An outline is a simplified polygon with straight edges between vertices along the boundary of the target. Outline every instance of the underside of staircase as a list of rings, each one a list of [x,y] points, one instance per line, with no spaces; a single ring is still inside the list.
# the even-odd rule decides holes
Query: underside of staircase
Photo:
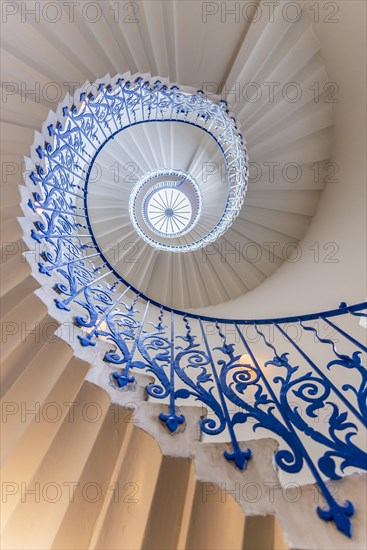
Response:
[[[100,346],[93,359],[86,361],[74,356],[69,345],[51,332],[51,322],[41,302],[37,299],[32,304],[33,315],[39,310],[39,320],[34,332],[21,341],[24,355],[14,352],[5,357],[4,366],[10,369],[13,363],[24,365],[6,394],[3,404],[6,421],[2,430],[3,471],[3,543],[5,548],[104,549],[160,548],[281,550],[291,548],[345,548],[345,536],[322,521],[312,531],[300,518],[313,516],[315,505],[324,503],[317,486],[293,482],[282,484],[272,459],[279,445],[273,438],[239,442],[242,449],[251,448],[254,456],[244,472],[223,459],[223,452],[230,449],[229,443],[204,443],[197,424],[206,412],[202,407],[179,407],[186,420],[185,430],[173,436],[157,419],[166,406],[147,400],[146,387],[153,379],[146,375],[136,374],[136,385],[122,391],[110,384],[111,368],[103,361],[104,349]],[[330,490],[342,500],[352,497],[358,513],[354,519],[354,535],[347,548],[360,548],[364,543],[364,519],[367,512],[364,491],[367,477],[357,473],[330,483]],[[26,298],[12,313],[12,320],[18,315],[22,318],[29,305]],[[47,342],[36,339],[35,333],[48,330]],[[18,335],[11,340],[15,345]]]

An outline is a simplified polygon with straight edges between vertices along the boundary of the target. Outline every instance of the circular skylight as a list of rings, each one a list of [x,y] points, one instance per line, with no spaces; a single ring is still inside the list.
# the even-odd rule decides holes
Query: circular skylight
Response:
[[[150,244],[158,248],[163,247],[161,239],[172,239],[181,237],[193,229],[200,217],[202,208],[202,199],[200,190],[194,178],[185,171],[169,169],[159,169],[148,172],[134,187],[130,197],[129,206],[129,213],[133,224],[140,236]]]
[[[178,189],[167,187],[155,191],[148,199],[146,209],[146,216],[150,227],[157,233],[161,233],[167,237],[173,237],[181,234],[189,225],[192,215],[192,207],[188,196]]]

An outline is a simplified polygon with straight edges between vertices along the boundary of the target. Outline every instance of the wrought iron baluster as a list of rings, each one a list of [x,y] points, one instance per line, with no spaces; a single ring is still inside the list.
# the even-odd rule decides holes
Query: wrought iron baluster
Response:
[[[156,382],[149,384],[146,389],[149,396],[154,398],[163,399],[169,396],[170,388],[170,381],[166,374],[165,369],[169,363],[170,357],[170,340],[166,335],[163,320],[164,312],[162,305],[159,310],[158,323],[148,322],[155,328],[155,332],[151,333],[144,331],[141,335],[138,341],[138,348],[143,359],[147,363],[142,363],[141,367],[152,373],[158,379],[160,384]]]
[[[144,325],[146,316],[149,308],[150,302],[148,301],[146,305],[145,310],[143,316],[139,325],[137,334],[135,335],[133,345],[129,356],[127,359],[125,367],[122,372],[117,372],[113,373],[112,377],[117,383],[120,388],[124,388],[129,384],[133,384],[135,381],[135,377],[129,374],[131,368],[135,367],[139,368],[146,367],[139,362],[134,362],[133,360]],[[139,298],[139,295],[137,295],[134,300],[131,307],[132,312],[134,310],[134,306]]]
[[[321,376],[347,408],[353,413],[356,418],[366,426],[366,420],[354,406],[350,402],[336,386],[330,380],[323,372],[314,362],[300,347],[293,339],[288,336],[288,335],[279,324],[275,322],[274,325],[280,332],[292,345],[300,354],[315,371]]]
[[[154,84],[154,92],[155,92],[157,97],[156,97],[155,116],[155,120],[157,120],[159,119],[158,112],[160,100],[161,81],[157,80]]]
[[[105,139],[107,141],[108,137],[104,130],[104,129],[98,118],[99,117],[95,115],[97,114],[92,110],[91,105],[93,106],[98,105],[97,109],[101,106],[94,102],[96,98],[93,96],[89,96],[91,97],[87,99],[85,91],[80,96],[80,101],[85,101],[85,105],[90,114],[96,122],[102,132]],[[108,127],[108,123],[105,123],[107,127]]]
[[[215,365],[214,361],[201,318],[199,318],[199,322],[205,345],[209,359],[220,400],[231,440],[233,451],[232,453],[227,451],[224,452],[224,455],[227,460],[233,460],[235,464],[239,469],[244,470],[247,464],[247,460],[251,458],[252,454],[250,448],[245,451],[241,450],[237,440],[232,421],[228,409],[226,400]],[[225,346],[226,344],[225,337],[221,331],[218,323],[215,324],[219,335],[222,339]]]
[[[124,87],[125,89],[126,81],[124,85],[123,86],[124,79],[118,79],[118,81],[117,83],[120,87],[122,94],[123,103],[125,107],[125,111],[127,116],[129,125],[131,125],[131,122],[129,110],[126,100]],[[122,120],[123,113],[122,115],[121,113],[120,120]]]
[[[175,357],[175,371],[178,377],[186,387],[175,390],[175,398],[188,399],[191,395],[197,401],[201,402],[215,415],[216,419],[211,418],[207,416],[203,416],[199,424],[203,433],[210,435],[216,435],[222,433],[226,427],[226,423],[220,402],[216,398],[213,393],[214,385],[208,386],[214,382],[211,374],[207,370],[207,365],[211,364],[208,355],[204,350],[200,349],[200,344],[194,342],[197,337],[192,334],[192,330],[186,314],[183,318],[186,330],[186,335],[178,335],[177,338],[183,340],[184,344],[175,347],[178,351]]]
[[[176,414],[175,399],[175,385],[174,381],[175,371],[175,345],[174,322],[174,313],[175,312],[171,311],[171,319],[170,354],[170,379],[169,402],[169,410],[168,414],[162,413],[159,415],[159,419],[164,423],[171,433],[174,433],[178,430],[179,426],[184,424],[185,418],[182,414]]]
[[[319,342],[331,345],[333,352],[337,359],[328,362],[327,369],[331,369],[331,366],[338,365],[347,369],[351,369],[356,371],[359,373],[361,381],[359,387],[347,383],[342,386],[343,391],[351,390],[355,394],[361,415],[364,420],[363,422],[367,427],[367,369],[363,365],[360,357],[362,353],[361,351],[354,351],[351,356],[349,355],[338,353],[335,343],[329,339],[321,338],[315,328],[305,326],[301,320],[301,324],[304,329],[314,332]],[[344,337],[349,335],[340,329],[339,331]],[[357,313],[356,316],[359,317],[362,315]],[[351,336],[348,340],[354,340]],[[334,324],[326,323],[331,326]],[[320,317],[326,320],[323,316]]]
[[[113,120],[116,130],[118,132],[121,128],[115,116],[116,105],[118,105],[119,101],[120,98],[118,98],[116,93],[114,93],[113,89],[114,88],[110,85],[106,87],[105,96],[106,100],[110,106],[110,108]]]
[[[142,77],[138,77],[135,81],[135,82],[138,86],[139,91],[140,103],[141,111],[143,120],[145,119],[144,106],[142,88],[142,83],[143,79]]]
[[[106,86],[105,84],[100,84],[98,89],[100,93],[102,93],[104,99],[104,103],[100,102],[102,106],[105,106],[110,116],[110,120],[112,119],[117,130],[119,129],[116,122],[113,110],[114,97],[110,95],[108,95],[108,92],[112,90],[112,86],[110,84]],[[105,122],[106,126],[111,133],[111,129],[107,120]]]

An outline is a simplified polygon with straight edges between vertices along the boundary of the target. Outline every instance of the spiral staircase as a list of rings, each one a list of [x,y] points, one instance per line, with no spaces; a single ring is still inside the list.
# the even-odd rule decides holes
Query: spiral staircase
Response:
[[[350,150],[340,148],[344,110],[330,101],[336,90],[327,71],[338,63],[330,53],[330,26],[317,26],[306,1],[296,22],[284,16],[284,2],[275,7],[272,18],[261,3],[239,3],[252,18],[222,17],[221,3],[181,2],[99,2],[95,14],[84,0],[74,10],[59,1],[60,18],[31,2],[9,2],[2,34],[3,87],[2,122],[2,386],[2,520],[4,548],[280,549],[365,548],[366,426],[365,312],[362,256],[349,262],[348,251],[332,272],[303,256],[296,263],[293,256],[322,238],[320,219],[327,212],[331,227],[340,214],[339,187],[329,190],[337,161]],[[352,189],[343,204],[347,238],[354,218],[357,236],[365,215],[359,188]],[[179,209],[176,228],[160,213],[155,227],[151,196],[158,198],[171,217],[178,201],[189,197],[190,213],[184,223]],[[344,284],[343,260],[359,270],[354,283]],[[343,2],[338,4],[342,20],[357,22]],[[40,10],[40,17],[24,14],[24,8]],[[172,189],[183,190],[176,203]]]

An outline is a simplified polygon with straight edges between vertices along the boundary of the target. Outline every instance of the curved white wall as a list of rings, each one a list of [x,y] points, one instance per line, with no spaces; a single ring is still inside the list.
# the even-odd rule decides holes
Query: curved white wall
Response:
[[[334,126],[334,138],[332,159],[338,166],[337,182],[328,184],[323,193],[317,212],[305,237],[300,244],[299,262],[286,262],[270,277],[254,290],[239,298],[221,305],[200,310],[206,314],[240,318],[258,318],[310,312],[336,308],[341,300],[351,304],[365,300],[366,293],[366,144],[366,3],[360,0],[331,2],[340,9],[334,18],[339,20],[335,23],[322,22],[326,13],[331,13],[326,2],[320,2],[320,22],[314,24],[314,30],[322,45],[322,53],[330,79],[340,87],[336,97],[340,100],[333,104]],[[315,251],[319,248],[319,262],[315,261]]]

